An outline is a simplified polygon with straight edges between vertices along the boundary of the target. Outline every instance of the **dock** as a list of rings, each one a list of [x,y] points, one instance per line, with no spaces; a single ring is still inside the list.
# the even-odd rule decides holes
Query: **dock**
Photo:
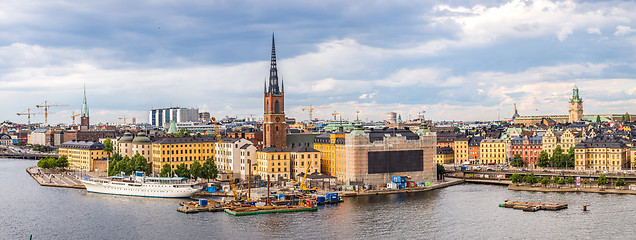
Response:
[[[201,206],[198,202],[184,202],[180,204],[182,206],[177,208],[177,211],[184,213],[189,213],[210,212],[220,212],[224,210],[220,205],[220,203],[212,201],[211,200],[209,204],[205,206]]]
[[[521,210],[529,212],[534,212],[540,210],[556,211],[568,208],[568,204],[554,203],[529,202],[515,201],[509,201],[499,204],[499,207],[510,208]]]
[[[236,216],[253,215],[259,214],[282,213],[292,212],[313,211],[317,211],[318,208],[315,206],[269,206],[259,207],[254,206],[250,207],[245,207],[229,208],[225,209],[226,213]]]
[[[68,173],[62,172],[54,172],[48,173],[44,172],[41,168],[37,167],[26,168],[27,173],[39,184],[42,186],[53,187],[75,188],[80,189],[85,189],[85,186],[77,179]]]

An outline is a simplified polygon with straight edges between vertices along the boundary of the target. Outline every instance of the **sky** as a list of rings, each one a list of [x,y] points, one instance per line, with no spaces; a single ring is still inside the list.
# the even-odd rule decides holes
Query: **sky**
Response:
[[[328,107],[314,111],[314,118],[331,119],[333,111],[340,112],[342,119],[385,120],[387,112],[397,112],[404,120],[417,118],[423,111],[425,118],[435,120],[491,120],[510,118],[515,102],[521,115],[567,115],[569,97],[575,84],[580,90],[585,114],[636,113],[636,1],[476,1],[472,0],[430,1],[209,1],[116,1],[7,0],[0,9],[0,120],[26,123],[26,116],[17,116],[17,112],[41,111],[34,106],[45,102],[67,106],[49,108],[49,123],[71,123],[71,114],[80,112],[85,83],[91,123],[122,123],[122,118],[136,117],[138,122],[147,122],[149,109],[174,106],[198,108],[216,117],[263,117],[263,83],[268,75],[272,33],[275,32],[279,74],[285,82],[285,110],[288,117],[307,121],[309,113],[301,109],[310,105]],[[31,122],[44,122],[44,115],[34,115]]]

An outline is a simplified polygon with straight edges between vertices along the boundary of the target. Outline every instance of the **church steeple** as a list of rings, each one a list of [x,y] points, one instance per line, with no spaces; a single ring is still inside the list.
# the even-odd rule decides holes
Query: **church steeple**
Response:
[[[268,93],[277,94],[277,95],[281,93],[278,82],[277,66],[276,61],[275,43],[274,32],[272,35],[272,43],[271,62],[270,71],[269,82],[269,86]]]
[[[83,98],[83,102],[81,112],[81,117],[89,117],[89,108],[88,110],[86,95],[85,86],[84,84],[83,94],[84,94]]]
[[[80,125],[80,129],[83,130],[88,130],[89,128],[90,123],[89,122],[89,111],[86,98],[85,83],[84,86],[83,92],[84,94],[83,98],[83,102],[81,110],[80,121],[81,121]]]

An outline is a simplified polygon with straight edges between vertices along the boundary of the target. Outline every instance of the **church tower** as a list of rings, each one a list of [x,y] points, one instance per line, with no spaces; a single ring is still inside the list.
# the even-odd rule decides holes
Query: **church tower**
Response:
[[[265,81],[264,92],[264,106],[263,135],[264,140],[263,147],[275,147],[285,149],[287,145],[286,142],[286,127],[284,107],[284,84],[281,80],[280,88],[279,86],[277,70],[274,37],[274,33],[272,36],[272,45],[271,60],[269,81]]]
[[[569,122],[573,123],[574,122],[579,121],[583,116],[583,109],[582,105],[583,101],[581,97],[580,99],[579,92],[579,88],[575,85],[572,91],[572,96],[569,100]]]
[[[81,116],[80,114],[81,120],[80,129],[83,130],[88,130],[89,128],[89,110],[87,104],[86,96],[85,85],[84,86],[84,95],[82,107],[81,112]]]

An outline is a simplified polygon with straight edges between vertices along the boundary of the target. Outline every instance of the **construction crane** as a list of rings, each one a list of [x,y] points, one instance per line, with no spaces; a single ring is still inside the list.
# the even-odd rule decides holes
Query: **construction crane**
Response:
[[[72,119],[72,126],[75,126],[75,119],[76,117],[82,115],[80,114],[75,114],[73,110],[73,113],[71,117]]]
[[[311,189],[306,186],[305,185],[305,181],[307,177],[309,170],[311,167],[311,161],[308,161],[307,167],[302,181],[299,187],[300,192],[305,193],[314,193],[318,190],[317,189],[316,187],[312,188]]]
[[[309,113],[309,120],[312,121],[313,121],[313,110],[316,109],[321,109],[332,108],[328,106],[324,106],[314,107],[310,104],[309,108],[302,108],[303,111],[307,111],[308,109]]]
[[[123,124],[125,125],[126,124],[126,120],[128,119],[125,114],[124,116],[117,119],[122,120],[123,120]]]
[[[334,109],[334,112],[330,115],[333,115],[334,119],[334,122],[336,120],[336,116],[337,116],[341,114],[340,112],[336,112]]]
[[[44,108],[45,122],[45,124],[48,124],[48,108],[51,107],[55,107],[68,106],[70,105],[62,104],[52,104],[52,105],[47,103],[47,101],[44,101],[44,104],[38,105],[35,106],[38,108]]]
[[[26,115],[28,118],[28,125],[30,125],[30,121],[31,115],[43,114],[42,112],[32,113],[30,110],[30,108],[27,108],[27,112],[25,113],[17,113],[18,116]]]
[[[239,201],[240,199],[235,183],[234,184],[233,171],[231,170],[228,171],[226,168],[226,172],[227,171],[229,175],[228,179],[230,184],[230,187],[233,193],[234,202],[235,201]],[[213,117],[211,116],[210,118],[214,125],[215,134],[217,142],[217,146],[220,150],[221,148],[222,138],[218,124],[217,120]],[[217,156],[218,152],[215,153],[215,159]]]

